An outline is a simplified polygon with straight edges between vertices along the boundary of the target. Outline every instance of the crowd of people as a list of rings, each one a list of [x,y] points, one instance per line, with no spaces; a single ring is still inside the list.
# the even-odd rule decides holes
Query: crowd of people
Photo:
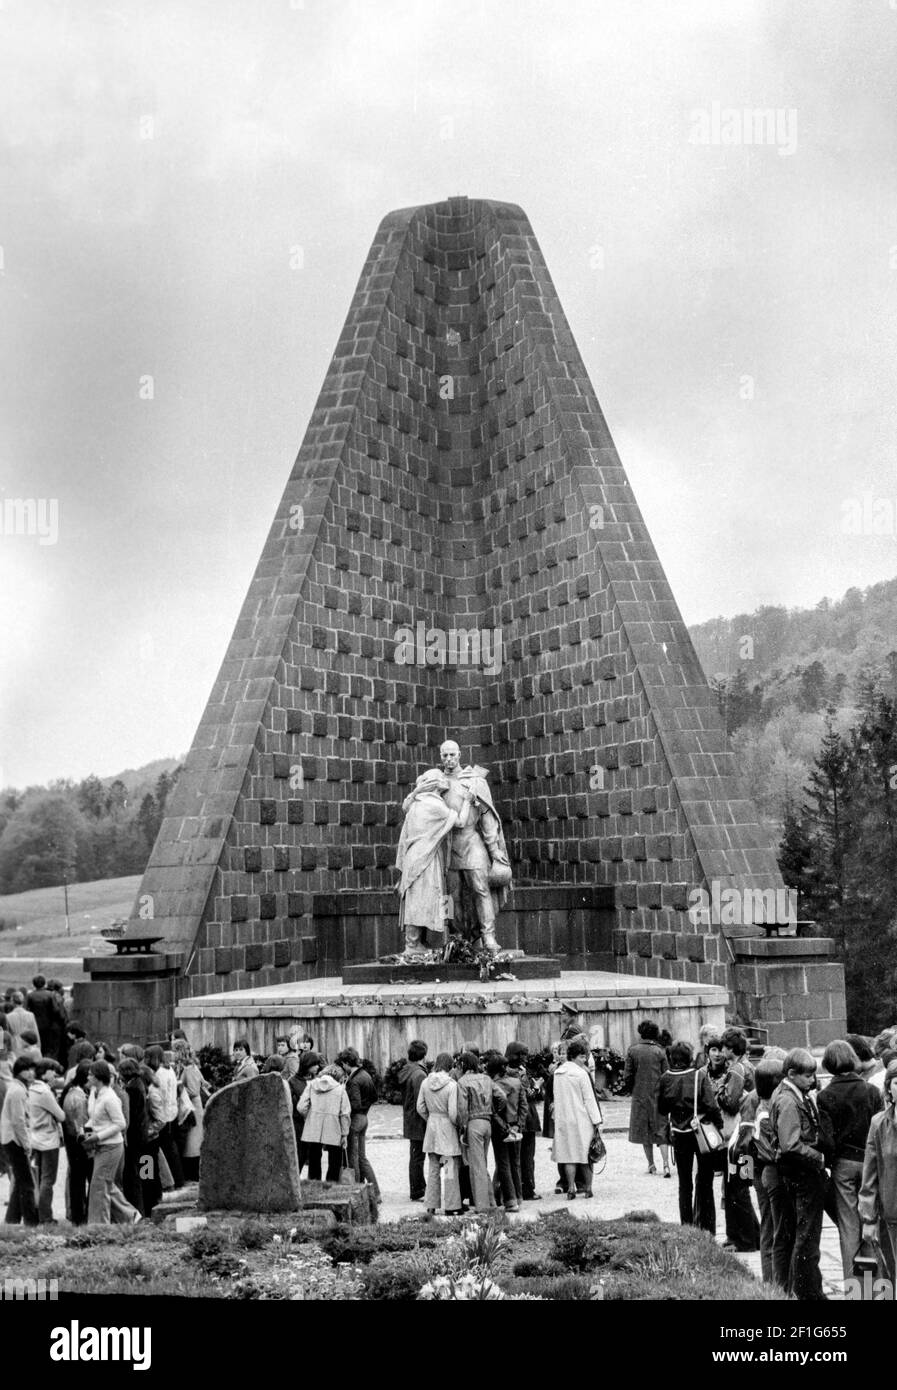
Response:
[[[30,994],[8,989],[0,1002],[0,1170],[8,1175],[11,1187],[5,1221],[33,1225],[54,1223],[53,1208],[61,1151],[66,1154],[65,1210],[73,1224],[140,1221],[159,1202],[164,1186],[182,1187],[186,1178],[198,1176],[204,1105],[209,1090],[183,1033],[145,1048],[131,1042],[114,1049],[100,1040],[88,1040],[84,1027],[68,1018],[62,985],[36,976]]]
[[[762,1278],[803,1300],[824,1300],[819,1243],[825,1213],[838,1229],[844,1279],[871,1265],[887,1275],[894,1293],[897,1240],[897,1029],[888,1029],[872,1042],[855,1034],[831,1041],[824,1051],[820,1077],[816,1058],[806,1049],[759,1048],[752,1062],[744,1030],[702,1028],[697,1055],[687,1041],[665,1042],[655,1024],[647,1020],[639,1026],[639,1041],[628,1050],[626,1073],[633,1095],[629,1139],[644,1148],[651,1173],[655,1173],[653,1146],[660,1145],[665,1177],[671,1177],[669,1145],[677,1168],[680,1220],[716,1234],[715,1178],[720,1175],[728,1246],[739,1251],[760,1251]]]
[[[657,1147],[664,1178],[677,1177],[680,1220],[716,1235],[718,1178],[728,1246],[739,1251],[760,1251],[763,1278],[803,1300],[824,1298],[819,1265],[823,1213],[837,1225],[845,1279],[869,1253],[894,1286],[897,1240],[897,1027],[872,1040],[853,1035],[831,1041],[822,1056],[822,1075],[811,1052],[751,1045],[742,1028],[701,1029],[698,1051],[645,1019],[626,1057],[623,1088],[631,1094],[629,1140],[643,1149],[651,1176]],[[112,1049],[68,1018],[62,986],[38,976],[30,993],[8,989],[0,1001],[0,1168],[11,1180],[6,1222],[52,1223],[60,1152],[66,1152],[65,1211],[71,1222],[136,1222],[153,1211],[164,1191],[198,1177],[205,1104],[211,1092],[183,1032],[145,1048],[131,1042]],[[546,1073],[539,1074],[522,1042],[484,1051],[471,1041],[428,1062],[425,1042],[412,1041],[398,1077],[408,1151],[409,1198],[432,1213],[516,1211],[538,1199],[535,1169],[537,1135],[549,1138],[558,1176],[555,1192],[571,1200],[592,1198],[595,1166],[603,1160],[602,1115],[591,1042],[574,1007],[566,1006],[567,1020]],[[300,1171],[310,1180],[367,1182],[378,1204],[381,1190],[365,1146],[369,1113],[378,1096],[375,1080],[351,1046],[329,1061],[299,1027],[275,1041],[275,1052],[258,1064],[245,1037],[232,1044],[230,1081],[278,1072],[289,1087]]]

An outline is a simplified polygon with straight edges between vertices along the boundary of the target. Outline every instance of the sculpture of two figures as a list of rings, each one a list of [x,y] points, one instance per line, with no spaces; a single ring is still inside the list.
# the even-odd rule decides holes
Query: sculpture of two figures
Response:
[[[405,817],[400,837],[396,865],[402,875],[397,888],[401,898],[400,921],[404,934],[403,960],[425,959],[429,951],[422,940],[421,932],[434,933],[441,944],[448,918],[462,937],[479,942],[493,956],[502,951],[495,934],[496,914],[506,898],[511,881],[511,871],[500,820],[486,780],[487,770],[477,766],[460,767],[460,746],[449,740],[440,747],[442,767],[422,773],[403,805]]]

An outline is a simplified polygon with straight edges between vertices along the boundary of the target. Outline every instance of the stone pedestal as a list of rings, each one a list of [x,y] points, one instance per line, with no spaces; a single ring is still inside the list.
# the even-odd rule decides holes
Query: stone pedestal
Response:
[[[844,967],[835,960],[834,942],[828,938],[777,937],[769,938],[750,937],[731,940],[734,957],[733,971],[736,1007],[740,1016],[766,1032],[767,1043],[788,1049],[795,1047],[818,1048],[847,1032]]]
[[[396,963],[368,962],[344,968],[342,979],[345,984],[392,984],[453,981],[477,982],[480,978],[478,967],[453,963]],[[558,979],[561,973],[560,962],[554,957],[524,957],[496,963],[495,978],[505,975],[520,980]]]
[[[597,1025],[605,1044],[623,1053],[637,1037],[637,1025],[648,1016],[676,1037],[696,1044],[701,1025],[723,1030],[731,994],[723,988],[680,981],[627,976],[614,972],[564,972],[556,979],[395,984],[348,984],[335,978],[181,1000],[177,1020],[193,1047],[212,1042],[229,1051],[236,1037],[247,1037],[253,1052],[266,1055],[274,1049],[274,1038],[295,1024],[314,1036],[317,1051],[330,1058],[351,1045],[383,1072],[395,1060],[404,1059],[411,1039],[424,1040],[430,1059],[442,1051],[455,1052],[467,1041],[504,1051],[510,1041],[522,1041],[534,1053],[557,1042],[569,1016],[562,1011],[565,1003],[575,1006],[587,1030]],[[303,1182],[303,1201],[307,1200],[308,1183]]]
[[[182,980],[185,958],[182,951],[156,951],[135,949],[133,940],[116,942],[117,955],[83,958],[83,968],[91,977],[89,982],[76,982],[73,989],[73,1017],[84,1026],[89,1036],[116,1046],[125,1042],[145,1043],[167,1039],[173,1025],[175,1007],[183,990]]]

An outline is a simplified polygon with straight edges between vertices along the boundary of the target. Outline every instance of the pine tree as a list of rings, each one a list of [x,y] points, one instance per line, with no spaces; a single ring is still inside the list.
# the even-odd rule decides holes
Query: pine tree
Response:
[[[852,776],[848,748],[834,725],[835,710],[829,706],[825,720],[825,729],[819,753],[811,770],[806,793],[810,804],[815,832],[813,840],[815,865],[822,893],[829,898],[831,907],[837,912],[843,907],[845,892],[845,855],[851,829],[849,817]]]
[[[784,805],[783,828],[778,857],[779,866],[785,885],[796,890],[798,895],[798,917],[816,916],[819,894],[812,838],[805,822],[805,813],[789,798]]]

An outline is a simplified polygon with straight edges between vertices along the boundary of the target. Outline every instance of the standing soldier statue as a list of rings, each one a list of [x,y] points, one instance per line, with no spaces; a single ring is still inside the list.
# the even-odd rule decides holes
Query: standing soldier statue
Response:
[[[451,829],[451,848],[449,864],[449,888],[453,902],[455,924],[468,939],[480,938],[484,948],[494,955],[503,950],[495,935],[496,916],[507,897],[511,882],[511,870],[500,819],[493,802],[487,781],[488,771],[480,766],[460,767],[461,753],[458,743],[448,740],[440,746],[441,765],[449,784],[444,799],[449,808],[460,813],[469,804],[469,814]]]

